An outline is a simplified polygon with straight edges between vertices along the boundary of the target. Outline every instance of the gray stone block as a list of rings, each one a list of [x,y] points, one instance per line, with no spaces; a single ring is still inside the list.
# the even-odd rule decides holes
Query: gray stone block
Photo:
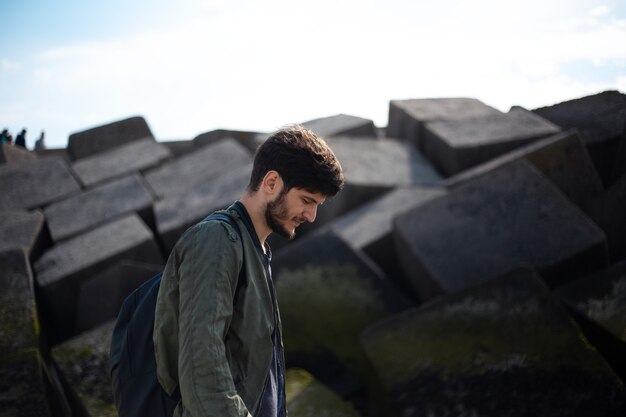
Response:
[[[605,234],[594,224],[542,175],[530,164],[524,160],[517,160],[451,190],[447,195],[420,206],[396,218],[394,225],[394,233],[402,266],[421,298],[425,300],[441,294],[457,291],[495,277],[517,266],[531,266],[539,270],[550,285],[555,286],[602,267],[607,263]]]
[[[619,146],[616,159],[612,170],[611,183],[616,181],[623,176],[626,175],[626,124],[625,122],[624,130]]]
[[[264,134],[257,132],[222,129],[218,129],[200,134],[193,139],[194,146],[201,147],[213,144],[224,139],[235,139],[252,153],[254,153],[259,144],[259,140],[257,139],[260,135],[263,136]]]
[[[606,269],[558,288],[555,293],[565,304],[570,310],[591,342],[607,360],[611,366],[624,381],[626,377],[626,260]]]
[[[372,120],[350,115],[340,114],[337,115],[315,119],[300,124],[323,138],[327,138],[335,136],[351,136],[377,138],[377,130]]]
[[[141,262],[124,260],[89,279],[80,285],[77,304],[76,323],[75,327],[77,332],[88,330],[116,318],[123,302],[129,294],[147,280],[163,270],[163,265],[154,265]]]
[[[193,187],[174,194],[169,195],[155,204],[155,216],[158,233],[165,251],[169,253],[182,233],[188,228],[216,210],[226,208],[243,195],[250,179],[252,164],[246,164],[216,175],[213,179],[197,184]]]
[[[611,170],[614,164],[620,138],[626,124],[626,95],[617,91],[605,91],[601,93],[563,102],[550,106],[534,109],[533,112],[565,129],[575,128],[579,130],[582,138],[588,149],[598,172],[605,185],[610,184]]]
[[[70,170],[66,162],[61,157],[47,157],[24,161],[19,164],[8,164],[0,165],[0,209],[17,209],[22,208],[31,209],[40,207],[68,196],[79,191],[80,187]]]
[[[203,183],[209,183],[224,172],[248,165],[252,160],[252,156],[249,151],[233,139],[227,139],[204,147],[191,154],[180,158],[148,172],[145,176],[147,181],[160,198],[181,192],[184,188],[189,189]]]
[[[47,240],[44,225],[45,223],[44,214],[40,211],[10,210],[8,211],[0,211],[0,251],[12,248],[23,248],[30,258],[35,258],[40,254]]]
[[[153,198],[150,192],[146,187],[143,178],[138,175],[132,175],[91,189],[46,207],[45,214],[52,239],[56,242],[97,227],[114,219],[132,213],[138,213],[149,225],[153,220],[152,206]]]
[[[288,369],[286,373],[286,389],[287,407],[290,417],[316,417],[321,416],[344,417],[359,417],[360,415],[350,403],[342,398],[333,391],[315,379],[311,374],[304,370],[300,369]]]
[[[468,291],[445,297],[418,309],[412,310],[374,325],[365,332],[362,339],[367,354],[381,378],[384,386],[403,416],[438,416],[459,415],[491,417],[510,416],[577,416],[581,417],[619,415],[626,413],[626,392],[622,383],[594,348],[589,345],[571,319],[552,297],[537,275],[529,270],[519,270]]]
[[[46,312],[46,321],[53,335],[52,342],[66,339],[74,334],[75,315],[78,293],[81,284],[115,262],[124,259],[156,264],[161,264],[163,260],[152,233],[137,215],[133,214],[112,222],[86,233],[57,244],[35,262],[34,267],[39,285],[42,305]]]
[[[367,377],[366,360],[358,346],[359,333],[368,325],[382,318],[409,307],[410,303],[382,274],[374,264],[361,254],[354,251],[334,233],[328,231],[307,236],[276,252],[271,264],[281,311],[286,360],[292,366],[315,370],[315,376],[324,382],[342,380],[345,386],[362,383]]]
[[[136,116],[89,129],[80,132],[74,133],[69,136],[67,149],[70,157],[74,160],[86,157],[108,150],[135,140],[154,137],[148,125],[143,117]]]
[[[589,216],[599,225],[606,235],[609,250],[610,258],[612,262],[626,258],[626,173],[601,195],[595,200],[589,212]]]
[[[518,159],[524,159],[531,163],[559,188],[570,200],[588,214],[594,201],[603,193],[603,186],[585,147],[579,135],[575,129],[567,132],[563,132],[504,154],[476,167],[467,170],[447,179],[444,184],[450,188],[459,185],[478,176],[487,174],[494,169]]]
[[[432,99],[390,100],[388,123],[386,131],[387,136],[401,139],[413,145],[418,149],[422,149],[420,143],[424,123],[436,121],[451,120],[457,120],[492,115],[501,113],[500,111],[485,104],[477,99],[469,98],[436,98]]]
[[[452,175],[539,139],[558,133],[560,128],[546,120],[528,111],[517,109],[504,114],[498,114],[459,120],[434,121],[426,123],[421,141],[421,148],[424,154],[440,172],[447,176]]]
[[[194,142],[191,140],[168,140],[160,143],[167,148],[175,158],[188,154],[196,150],[196,146],[194,146]]]
[[[72,167],[81,182],[84,186],[89,187],[101,182],[110,180],[114,178],[149,169],[155,167],[161,163],[171,158],[172,154],[165,145],[157,143],[152,139],[147,138],[130,142],[92,156],[86,157],[73,163]]]
[[[22,148],[18,146],[14,146],[9,144],[0,144],[0,164],[5,163],[19,163],[24,160],[34,159],[36,156],[36,154]]]
[[[109,365],[109,350],[113,329],[115,323],[112,321],[52,348],[52,357],[59,368],[70,389],[80,402],[87,415],[91,416],[114,417],[118,415],[115,406],[112,393]]]

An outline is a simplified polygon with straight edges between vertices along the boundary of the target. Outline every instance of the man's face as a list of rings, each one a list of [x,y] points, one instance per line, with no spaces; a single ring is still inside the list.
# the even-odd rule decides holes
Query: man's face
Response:
[[[309,191],[299,188],[292,188],[287,192],[283,184],[283,188],[275,200],[268,203],[266,209],[265,216],[267,224],[273,232],[292,240],[295,236],[295,229],[301,224],[307,221],[312,223],[316,217],[317,207],[324,202],[326,198],[323,194]]]

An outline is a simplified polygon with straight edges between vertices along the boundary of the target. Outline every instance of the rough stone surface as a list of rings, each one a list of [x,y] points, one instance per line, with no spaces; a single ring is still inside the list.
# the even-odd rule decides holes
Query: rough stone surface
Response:
[[[164,248],[169,253],[182,233],[188,228],[216,210],[226,208],[236,200],[242,196],[249,181],[252,165],[248,164],[222,173],[209,181],[199,183],[193,188],[185,189],[179,193],[169,195],[155,204],[155,214],[158,233]]]
[[[558,133],[560,128],[546,120],[528,111],[520,109],[504,113],[459,120],[449,120],[429,122],[425,124],[421,145],[424,154],[435,166],[439,171],[447,176],[457,173],[536,140]]]
[[[20,147],[7,144],[0,144],[0,164],[5,163],[19,163],[24,160],[27,160],[36,158],[36,154],[28,151]]]
[[[42,211],[8,210],[10,211],[0,211],[0,251],[12,248],[23,248],[30,257],[31,254],[38,255],[43,248],[45,241],[44,224],[45,220]]]
[[[447,179],[444,184],[449,187],[454,187],[478,176],[487,174],[494,169],[518,159],[525,159],[532,164],[557,186],[570,200],[588,214],[595,200],[603,193],[603,186],[585,147],[579,135],[575,129],[567,132],[563,132],[512,151],[478,166],[465,171]]]
[[[459,290],[500,275],[514,267],[530,265],[538,269],[550,285],[554,286],[606,265],[607,261],[605,234],[592,222],[530,164],[524,160],[517,160],[456,188],[443,197],[418,207],[396,218],[394,232],[402,265],[418,293],[424,300],[440,294]]]
[[[321,416],[334,417],[359,417],[359,413],[354,408],[351,404],[344,400],[334,392],[317,381],[311,374],[304,370],[300,369],[288,369],[286,373],[286,399],[289,416],[294,417],[317,417]]]
[[[247,148],[250,152],[254,153],[259,143],[256,138],[260,135],[264,135],[257,132],[222,129],[217,129],[200,134],[193,139],[194,146],[201,147],[213,144],[224,139],[235,139],[242,145]]]
[[[89,416],[117,417],[112,393],[109,369],[109,349],[115,322],[111,321],[91,331],[82,334],[57,346],[52,349],[52,357],[71,389],[76,395]]]
[[[209,183],[226,171],[231,171],[237,167],[246,167],[252,160],[252,156],[249,151],[233,139],[227,139],[204,147],[189,155],[184,156],[149,172],[145,176],[147,181],[159,197],[180,193],[184,188],[189,189],[203,183]]]
[[[46,157],[24,161],[19,164],[6,164],[0,165],[0,209],[13,209],[22,208],[31,209],[40,207],[79,191],[81,187],[72,175],[66,162],[61,157]]]
[[[413,145],[421,150],[420,141],[422,134],[423,124],[427,122],[447,120],[455,120],[499,114],[501,112],[473,98],[438,98],[434,99],[424,99],[390,100],[388,123],[386,131],[387,136],[399,138]]]
[[[130,142],[97,154],[74,162],[72,166],[82,184],[86,187],[90,187],[95,184],[132,173],[146,170],[156,166],[172,157],[172,153],[165,145],[157,143],[152,139],[146,138]]]
[[[73,336],[78,292],[81,284],[102,270],[104,266],[109,266],[122,259],[161,264],[163,260],[151,232],[137,215],[133,214],[112,222],[86,233],[57,244],[36,261],[34,267],[41,292],[42,307],[45,311],[46,323],[57,337],[52,342]]]
[[[361,331],[370,324],[393,313],[408,308],[410,304],[369,260],[354,251],[331,231],[308,236],[275,253],[272,263],[273,274],[281,312],[286,360],[291,366],[298,366],[315,372],[315,376],[325,383],[332,386],[340,381],[343,386],[362,383],[367,374],[365,358],[358,345],[358,338]]]
[[[340,114],[337,115],[315,119],[300,124],[325,139],[326,138],[343,135],[376,138],[378,132],[372,120],[350,115]]]
[[[596,200],[590,210],[590,216],[600,227],[605,232],[611,261],[615,262],[626,258],[626,173],[600,196]]]
[[[124,260],[85,281],[80,287],[78,297],[75,329],[79,332],[91,329],[110,320],[115,319],[125,298],[142,283],[151,278],[163,269],[163,265],[154,265],[141,262]]]
[[[398,415],[409,416],[532,416],[616,416],[626,414],[626,392],[623,385],[595,349],[589,345],[571,319],[554,300],[537,275],[530,270],[521,269],[467,291],[440,299],[419,309],[413,310],[376,324],[367,330],[362,338],[367,354],[399,410]]]
[[[73,196],[65,200],[52,204],[45,209],[45,214],[50,232],[54,241],[62,240],[108,222],[118,217],[132,213],[137,213],[147,220],[153,217],[152,211],[153,197],[145,186],[142,178],[138,175],[133,175],[103,185]]]
[[[580,131],[582,138],[589,150],[592,159],[606,186],[610,183],[611,170],[614,164],[619,140],[626,124],[626,95],[617,91],[605,91],[601,93],[580,98],[533,110],[537,114],[565,129],[576,128]]]
[[[624,130],[617,154],[616,160],[612,170],[611,178],[612,182],[617,180],[626,174],[626,125],[625,123]]]
[[[135,140],[154,137],[148,125],[143,117],[133,117],[74,133],[69,136],[67,149],[70,157],[74,160],[86,157],[108,150]]]

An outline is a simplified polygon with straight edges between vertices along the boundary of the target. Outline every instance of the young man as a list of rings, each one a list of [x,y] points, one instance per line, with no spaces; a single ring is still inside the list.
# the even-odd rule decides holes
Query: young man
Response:
[[[260,146],[255,155],[250,182],[242,198],[225,210],[237,223],[240,234],[227,222],[216,220],[200,222],[185,232],[171,253],[165,268],[159,291],[155,316],[154,337],[158,378],[164,389],[171,394],[179,387],[182,399],[174,412],[175,416],[232,417],[273,417],[286,416],[284,366],[280,319],[270,269],[271,251],[265,240],[273,232],[292,239],[300,223],[315,221],[318,206],[341,190],[343,183],[342,168],[325,141],[299,125],[277,131]]]

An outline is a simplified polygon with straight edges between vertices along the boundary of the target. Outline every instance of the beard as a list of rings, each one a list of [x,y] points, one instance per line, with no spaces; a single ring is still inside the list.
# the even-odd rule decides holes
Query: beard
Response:
[[[283,223],[289,220],[288,211],[285,202],[285,197],[287,193],[286,187],[283,186],[283,188],[277,198],[273,201],[268,203],[265,212],[265,219],[268,226],[274,233],[291,240],[295,238],[295,229],[290,230],[285,227]],[[303,219],[299,219],[294,218],[294,220],[303,221]]]

